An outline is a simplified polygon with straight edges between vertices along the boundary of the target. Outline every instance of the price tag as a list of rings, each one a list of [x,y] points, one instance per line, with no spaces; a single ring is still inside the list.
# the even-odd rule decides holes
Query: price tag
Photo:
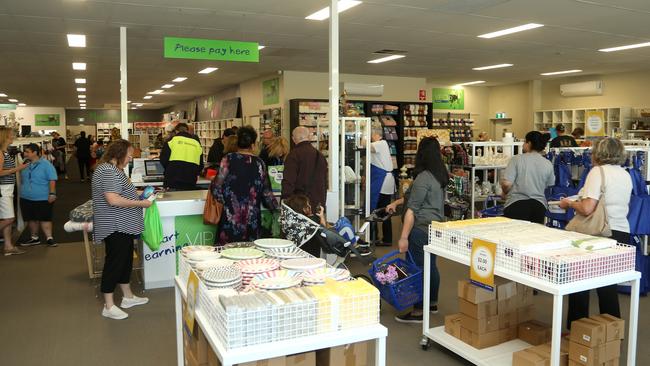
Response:
[[[472,248],[470,266],[470,279],[472,283],[476,285],[491,291],[494,291],[494,272],[496,248],[496,244],[494,243],[478,239],[474,239],[472,243]]]
[[[195,272],[191,270],[189,276],[187,283],[186,300],[186,305],[183,317],[185,323],[185,327],[190,335],[193,333],[195,312],[196,302],[197,297],[199,280]]]

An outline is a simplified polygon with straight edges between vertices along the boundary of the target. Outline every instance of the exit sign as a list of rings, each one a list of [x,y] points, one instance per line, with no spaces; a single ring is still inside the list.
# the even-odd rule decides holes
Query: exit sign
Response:
[[[502,119],[506,118],[506,113],[504,112],[500,112],[502,113],[496,113],[496,118],[498,119]]]

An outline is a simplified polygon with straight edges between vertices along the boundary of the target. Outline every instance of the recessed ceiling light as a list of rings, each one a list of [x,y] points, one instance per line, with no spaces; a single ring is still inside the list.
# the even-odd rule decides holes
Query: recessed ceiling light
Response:
[[[650,42],[644,42],[646,43],[641,43],[628,45],[609,48],[599,49],[600,52],[612,52],[631,49],[637,48],[648,47],[650,46]]]
[[[150,99],[153,97],[150,95],[146,95],[148,96],[144,96],[143,99]]]
[[[129,100],[127,100],[127,104],[130,103],[132,102]]]
[[[139,103],[135,104],[136,107],[140,107],[143,106],[143,103]]]
[[[158,94],[162,94],[164,91],[160,89],[146,93],[149,94],[155,95]]]
[[[73,34],[67,34],[67,38],[69,46],[70,47],[86,47],[86,37],[85,35]]]
[[[80,84],[86,84],[86,79],[84,78],[75,78],[75,83]]]
[[[86,92],[86,88],[82,87],[78,88],[76,88],[76,91],[79,92]]]
[[[0,93],[0,97],[4,97],[2,98],[7,97],[7,95],[3,93]]]
[[[200,74],[208,74],[213,72],[219,69],[215,67],[208,67],[198,72]]]
[[[575,73],[582,72],[582,70],[576,69],[574,70],[568,70],[552,72],[545,73],[541,73],[540,75],[545,76],[557,75],[564,74]]]
[[[178,77],[174,79],[173,78],[172,82],[182,82],[186,80],[188,78],[186,77]]]
[[[86,95],[78,95],[78,98],[81,99],[86,99]]]
[[[161,88],[166,89],[172,88],[175,85],[173,84],[165,84],[161,86]]]
[[[87,107],[84,106],[80,107],[80,109],[85,110],[86,108]]]
[[[340,13],[351,8],[361,4],[363,1],[349,0],[338,0],[338,13]],[[326,7],[304,18],[306,19],[313,20],[317,20],[321,21],[329,18],[330,8]]]
[[[86,70],[86,63],[80,62],[73,62],[72,64],[73,70]]]
[[[484,34],[477,36],[480,38],[484,38],[488,39],[502,36],[510,34],[524,31],[537,28],[545,26],[543,24],[533,23],[523,25],[519,26],[502,30]]]
[[[131,107],[131,109],[138,109],[135,107]]]
[[[398,59],[403,58],[406,56],[404,55],[392,55],[384,57],[381,58],[368,61],[366,62],[369,63],[381,63],[389,61]]]
[[[495,65],[486,66],[480,67],[476,67],[472,69],[478,71],[487,70],[500,68],[511,67],[514,65],[512,64],[497,64]]]
[[[8,99],[8,101],[14,103],[18,102],[18,100],[16,99]]]
[[[265,48],[267,46],[262,45],[258,45],[258,50],[261,50]]]
[[[456,85],[454,85],[459,87],[461,86],[465,86],[479,84],[485,83],[485,81],[479,80],[478,81],[474,81],[462,83]]]
[[[18,103],[18,107],[19,106],[23,107],[27,105],[24,103]]]

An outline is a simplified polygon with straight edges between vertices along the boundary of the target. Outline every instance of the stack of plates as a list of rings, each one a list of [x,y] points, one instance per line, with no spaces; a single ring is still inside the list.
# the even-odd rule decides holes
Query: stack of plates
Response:
[[[237,263],[237,265],[240,269],[242,274],[243,284],[245,286],[247,286],[255,276],[261,274],[277,270],[279,267],[279,263],[277,260],[268,258],[262,258],[258,259],[244,260]]]
[[[231,243],[225,244],[223,248],[225,249],[238,248],[251,248],[255,246],[256,245],[252,242],[233,242]]]
[[[191,252],[202,251],[206,251],[211,252],[215,251],[215,247],[211,246],[186,246],[181,249],[182,253],[186,255]]]
[[[222,258],[217,259],[209,260],[198,262],[194,267],[197,271],[201,271],[206,270],[210,268],[217,267],[225,267],[233,265],[235,263],[233,260]]]
[[[237,260],[243,260],[260,258],[264,256],[263,252],[257,249],[251,248],[229,248],[231,249],[226,249],[221,252],[221,255],[226,258]]]
[[[302,275],[298,272],[283,270],[278,270],[269,272],[255,276],[251,282],[252,287],[258,290],[268,291],[269,290],[280,290],[299,286],[302,281]]]
[[[200,250],[190,251],[185,254],[189,263],[194,267],[199,263],[202,262],[215,260],[220,258],[221,254],[213,250],[212,251]]]
[[[283,269],[298,271],[302,272],[316,269],[325,267],[326,263],[325,259],[317,258],[309,257],[311,258],[305,258],[289,259],[283,260],[280,264]]]
[[[291,247],[267,249],[266,248],[265,252],[267,256],[276,258],[281,259],[285,259],[304,258],[309,256],[305,251],[293,246]]]
[[[254,241],[254,243],[258,248],[265,249],[271,249],[280,248],[295,247],[295,245],[292,241],[283,239],[268,238],[266,239],[259,239]]]
[[[201,273],[201,275],[207,287],[211,289],[217,289],[230,288],[237,289],[242,286],[242,277],[240,269],[236,266],[232,265],[233,266],[221,267],[215,267],[207,269]]]
[[[339,269],[327,267],[328,268],[321,268],[313,270],[306,271],[303,276],[303,285],[307,286],[314,285],[324,284],[327,278],[337,281],[344,281],[348,280],[350,276],[350,272],[345,269]]]

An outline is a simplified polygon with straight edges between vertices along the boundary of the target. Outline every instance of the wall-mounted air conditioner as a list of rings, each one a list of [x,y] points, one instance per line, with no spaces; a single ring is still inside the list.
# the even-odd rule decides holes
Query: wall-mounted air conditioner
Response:
[[[380,84],[372,84],[350,83],[344,82],[341,89],[345,91],[348,96],[375,96],[375,97],[383,95],[384,85]]]
[[[560,94],[565,97],[584,96],[595,96],[603,94],[603,81],[588,81],[584,82],[565,84],[560,84]]]

